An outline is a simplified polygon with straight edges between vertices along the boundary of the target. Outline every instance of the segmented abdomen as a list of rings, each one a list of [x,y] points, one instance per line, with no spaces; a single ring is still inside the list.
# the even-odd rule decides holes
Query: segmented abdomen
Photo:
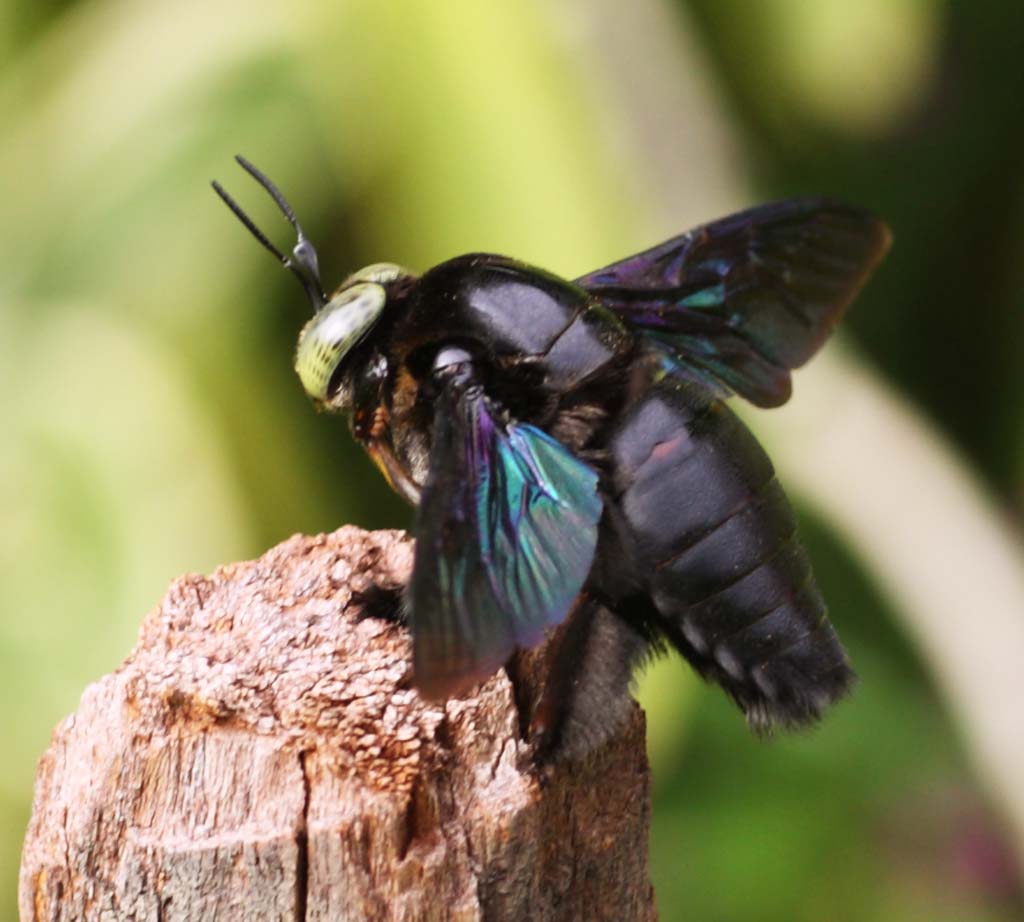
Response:
[[[798,540],[792,511],[763,449],[729,408],[690,384],[667,377],[649,388],[625,414],[609,441],[620,510],[637,549],[636,564],[657,625],[703,675],[721,684],[744,710],[754,727],[809,723],[848,688],[854,679],[813,579],[808,558]]]

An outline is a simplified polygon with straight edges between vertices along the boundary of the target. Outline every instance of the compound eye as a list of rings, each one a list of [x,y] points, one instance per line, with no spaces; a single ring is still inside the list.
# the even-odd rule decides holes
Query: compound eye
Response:
[[[308,322],[300,334],[295,361],[295,369],[308,395],[316,401],[326,401],[331,380],[344,358],[366,335],[380,317],[386,302],[386,293],[382,285],[372,282],[362,282],[342,289]]]

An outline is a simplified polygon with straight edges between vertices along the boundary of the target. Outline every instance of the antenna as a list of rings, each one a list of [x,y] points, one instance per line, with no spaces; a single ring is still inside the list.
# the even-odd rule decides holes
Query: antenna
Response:
[[[290,205],[276,186],[271,180],[243,156],[237,154],[235,159],[244,170],[249,173],[272,198],[296,232],[297,240],[290,256],[284,256],[215,179],[211,184],[215,192],[257,240],[298,278],[316,311],[323,307],[327,300],[320,281],[317,253],[313,245],[306,237]]]

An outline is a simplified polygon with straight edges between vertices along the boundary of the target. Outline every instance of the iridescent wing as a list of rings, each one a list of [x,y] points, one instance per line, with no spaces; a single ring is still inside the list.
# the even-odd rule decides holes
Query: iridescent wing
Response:
[[[537,644],[546,628],[563,621],[590,572],[602,509],[596,473],[536,426],[502,421],[500,412],[477,384],[451,377],[444,387],[437,402],[428,477],[423,490],[416,525],[417,542],[409,598],[414,650],[414,682],[426,697],[436,699],[457,695],[493,673],[517,650]]]
[[[785,201],[754,208],[703,226],[641,253],[582,277],[575,282],[596,295],[628,323],[664,345],[667,365],[720,390],[722,386],[763,407],[779,406],[789,398],[792,389],[789,370],[803,365],[820,347],[889,247],[890,235],[885,223],[865,212],[830,200],[811,199]]]

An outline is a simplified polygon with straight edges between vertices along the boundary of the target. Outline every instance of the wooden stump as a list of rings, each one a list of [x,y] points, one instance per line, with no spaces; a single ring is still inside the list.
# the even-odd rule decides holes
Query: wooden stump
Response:
[[[39,767],[34,808],[24,849],[20,883],[21,920],[160,920],[531,920],[650,920],[656,917],[646,868],[649,804],[643,721],[639,709],[617,737],[583,759],[557,764],[543,779],[532,769],[510,682],[502,671],[468,698],[429,706],[409,687],[410,653],[406,628],[361,614],[357,599],[370,585],[399,586],[409,574],[412,544],[403,534],[343,528],[328,536],[291,538],[257,560],[223,567],[210,577],[182,576],[142,626],[138,645],[119,669],[85,690],[78,712],[61,723]]]

